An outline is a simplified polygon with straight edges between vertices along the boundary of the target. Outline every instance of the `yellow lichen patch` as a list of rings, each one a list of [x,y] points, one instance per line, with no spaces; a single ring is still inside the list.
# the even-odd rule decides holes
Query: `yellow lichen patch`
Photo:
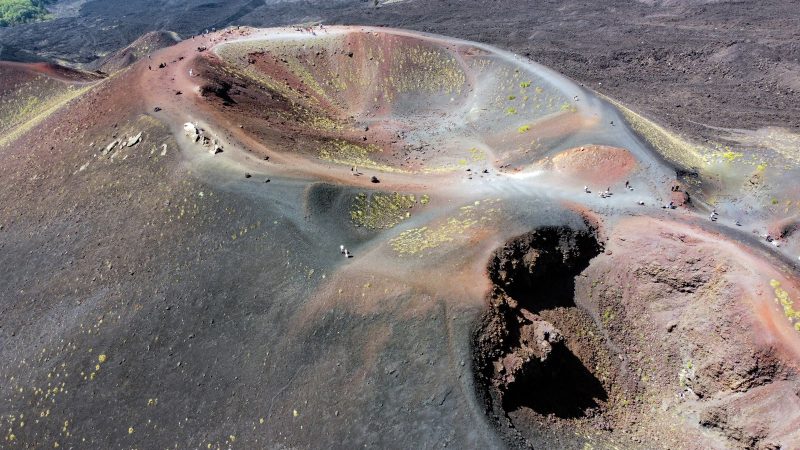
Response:
[[[530,130],[531,126],[526,124],[519,127],[518,130],[519,133],[524,133]]]
[[[410,211],[417,203],[416,195],[410,194],[405,195],[397,193],[376,193],[369,195],[365,193],[359,193],[354,199],[351,208],[350,213],[353,224],[358,227],[363,227],[371,229],[384,229],[393,227],[409,217],[411,213]]]
[[[379,170],[386,172],[399,172],[402,170],[374,161],[369,155],[382,152],[379,147],[372,145],[363,146],[344,141],[332,141],[320,149],[319,155],[320,159],[340,164],[348,165],[363,168]]]
[[[288,68],[292,74],[294,74],[303,85],[309,88],[320,97],[330,101],[325,90],[317,81],[313,74],[310,71],[305,62],[300,60],[299,56],[287,55],[284,59]],[[309,99],[313,101],[313,96]]]
[[[305,120],[305,121],[309,126],[315,129],[323,131],[337,131],[342,129],[341,124],[327,117],[314,115]]]
[[[105,363],[107,359],[107,355],[103,354],[99,354],[101,355],[98,355],[98,360],[100,364]]]
[[[788,292],[782,288],[779,281],[773,279],[769,282],[774,291],[776,304],[777,302],[782,306],[784,314],[797,331],[800,331],[800,311],[793,309],[793,301],[789,296]]]
[[[11,82],[9,86],[4,86],[4,91],[0,97],[0,134],[1,134],[28,120],[47,108],[59,99],[73,91],[77,86],[40,74],[25,82],[17,83]]]
[[[493,215],[497,212],[497,208],[486,208],[480,216],[479,209],[481,202],[477,201],[473,204],[461,207],[457,216],[449,218],[444,222],[430,227],[426,226],[407,230],[388,242],[399,255],[413,255],[417,254],[421,256],[424,251],[437,248],[446,243],[452,242],[461,237],[472,228],[482,222],[489,221]],[[495,201],[486,201],[486,205],[491,205]]]
[[[36,102],[36,105],[27,109],[22,113],[19,114],[16,124],[11,128],[6,129],[0,136],[0,147],[12,142],[35,127],[60,108],[72,100],[82,95],[91,89],[94,85],[88,85],[81,87],[71,87],[56,95],[41,102]]]
[[[746,147],[758,147],[768,149],[794,164],[800,164],[800,155],[798,155],[797,148],[800,147],[800,134],[794,133],[787,129],[778,127],[767,127],[754,130],[726,130],[729,136],[725,139],[735,141]]]
[[[418,92],[433,94],[439,92],[450,94],[461,92],[466,82],[466,76],[454,56],[445,50],[421,45],[414,45],[400,48],[393,54],[391,60],[392,64],[389,76],[395,91],[399,93]]]
[[[486,153],[483,151],[477,148],[473,147],[468,150],[470,154],[470,157],[473,162],[484,161],[486,158]]]
[[[401,254],[415,254],[420,253],[425,250],[435,248],[446,242],[451,242],[458,236],[477,223],[477,221],[470,219],[457,219],[451,218],[445,223],[435,228],[423,227],[406,230],[390,242],[395,251]]]
[[[560,107],[561,112],[576,112],[577,108],[572,104],[568,102],[563,102]]]
[[[739,152],[736,152],[726,148],[726,151],[713,153],[708,158],[715,159],[720,159],[727,162],[731,163],[743,158],[743,154]]]
[[[696,145],[690,143],[673,134],[662,127],[627,108],[619,102],[609,98],[604,97],[610,102],[619,109],[625,119],[635,131],[651,144],[655,149],[667,159],[680,164],[688,168],[702,168],[706,166],[702,148]]]

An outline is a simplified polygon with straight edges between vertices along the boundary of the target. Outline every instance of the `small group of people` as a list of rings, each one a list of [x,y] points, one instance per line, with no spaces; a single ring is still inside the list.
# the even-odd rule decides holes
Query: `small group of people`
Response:
[[[613,195],[610,186],[605,190],[598,195],[602,198],[607,198]],[[630,191],[634,190],[629,181],[625,181],[625,189]],[[586,186],[585,185],[583,189],[585,193],[590,193],[592,192],[590,188]]]
[[[305,33],[309,33],[315,36],[316,36],[315,27],[313,26],[310,26],[306,27],[295,27],[296,31],[302,32]],[[317,28],[320,32],[324,32],[327,33],[327,30],[323,27],[322,23],[318,24]]]
[[[346,258],[352,258],[353,256],[349,251],[344,245],[340,245],[340,253]]]
[[[774,238],[768,233],[764,236],[766,241],[770,243],[774,246],[776,247],[780,247],[780,244],[777,239]]]

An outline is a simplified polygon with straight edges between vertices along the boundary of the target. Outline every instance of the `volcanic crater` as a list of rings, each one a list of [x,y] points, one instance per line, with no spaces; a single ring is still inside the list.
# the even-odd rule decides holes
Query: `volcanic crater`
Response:
[[[773,448],[799,443],[800,399],[782,393],[798,391],[799,316],[791,305],[800,293],[793,265],[780,253],[754,243],[730,221],[705,220],[725,186],[690,145],[643,118],[540,65],[487,45],[389,28],[335,27],[260,29],[237,27],[190,38],[133,61],[134,51],[119,60],[120,71],[103,80],[69,79],[71,95],[39,109],[16,108],[24,90],[12,91],[16,123],[1,145],[14,175],[0,181],[10,196],[30,200],[31,191],[47,193],[28,210],[2,204],[0,229],[10,250],[2,255],[8,303],[35,305],[27,315],[14,308],[3,317],[1,354],[3,415],[27,418],[5,437],[32,445],[169,446],[179,441],[202,447],[317,446],[324,441],[346,446],[560,447]],[[54,377],[62,379],[57,402],[41,390]]]

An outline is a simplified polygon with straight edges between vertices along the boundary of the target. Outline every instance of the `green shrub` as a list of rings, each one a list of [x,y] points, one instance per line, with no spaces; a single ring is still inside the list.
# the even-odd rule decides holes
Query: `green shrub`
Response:
[[[0,0],[0,26],[7,26],[39,20],[45,18],[48,14],[45,8],[46,5],[55,1],[53,0]]]

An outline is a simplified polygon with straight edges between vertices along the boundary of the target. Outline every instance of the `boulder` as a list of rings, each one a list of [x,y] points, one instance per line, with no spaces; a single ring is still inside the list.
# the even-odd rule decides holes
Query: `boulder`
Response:
[[[135,146],[137,144],[141,141],[142,133],[143,132],[141,132],[136,135],[128,139],[128,140],[124,145],[124,146],[131,147]]]
[[[186,122],[183,127],[186,134],[190,136],[197,136],[199,132],[198,128],[192,123],[190,122]]]
[[[119,144],[119,140],[115,140],[110,143],[101,151],[101,155],[107,155],[111,153],[116,147]]]

